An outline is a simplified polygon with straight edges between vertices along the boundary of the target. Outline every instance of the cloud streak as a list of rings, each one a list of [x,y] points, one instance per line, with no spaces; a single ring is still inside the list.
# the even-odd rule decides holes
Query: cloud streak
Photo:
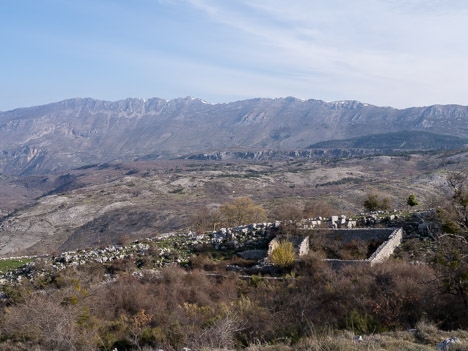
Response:
[[[347,1],[333,0],[329,2],[309,1],[298,1],[287,3],[268,0],[251,1],[239,1],[248,11],[241,12],[236,8],[221,6],[219,2],[204,0],[189,0],[190,5],[204,12],[211,20],[239,31],[240,35],[257,37],[259,48],[264,54],[252,59],[262,60],[266,56],[270,57],[270,63],[282,70],[299,72],[306,81],[309,77],[312,81],[317,73],[328,79],[322,81],[328,91],[337,96],[359,97],[379,103],[403,106],[441,101],[446,102],[455,101],[463,96],[462,84],[457,83],[457,76],[466,81],[468,74],[464,63],[468,57],[465,35],[467,31],[467,6],[461,1],[416,1],[410,2],[397,0],[375,1]]]
[[[118,99],[130,96],[171,98],[188,95],[199,97],[212,102],[224,102],[242,98],[291,96],[328,100],[354,99],[374,104],[401,107],[439,103],[456,103],[468,105],[465,85],[468,80],[468,43],[465,37],[468,32],[468,3],[463,0],[297,0],[289,2],[270,0],[246,0],[226,1],[204,0],[143,0],[133,3],[84,0],[80,2],[64,2],[57,0],[46,0],[42,2],[8,2],[0,14],[0,40],[3,46],[0,61],[0,110],[77,96],[89,96],[106,99]]]

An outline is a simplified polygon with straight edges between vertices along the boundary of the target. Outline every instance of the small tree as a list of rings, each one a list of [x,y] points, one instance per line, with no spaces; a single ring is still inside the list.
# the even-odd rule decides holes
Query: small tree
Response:
[[[407,200],[407,205],[412,208],[413,207],[419,204],[419,203],[416,199],[415,195],[411,194],[411,196],[410,194]]]
[[[282,232],[288,234],[292,234],[296,232],[298,223],[303,217],[303,210],[293,204],[283,204],[273,210],[270,215],[273,220],[278,220],[282,222]]]
[[[295,256],[294,249],[292,243],[287,241],[281,241],[277,247],[272,251],[271,256],[271,262],[275,265],[282,267],[287,267],[291,266],[294,262]]]
[[[369,211],[375,211],[379,208],[380,204],[378,197],[376,194],[369,194],[368,193],[367,198],[364,202],[364,207]]]
[[[437,213],[441,227],[441,231],[434,237],[438,242],[438,246],[435,253],[434,267],[437,271],[439,287],[443,293],[450,294],[458,298],[460,305],[456,305],[455,311],[466,311],[468,308],[468,171],[458,171],[449,173],[447,177],[448,190],[445,201],[441,201],[441,206],[437,209]],[[466,313],[462,313],[460,317],[463,323],[467,322]]]
[[[246,197],[242,197],[233,200],[233,201],[223,204],[220,208],[220,213],[222,214],[224,221],[227,226],[235,226],[253,223],[256,222],[262,222],[266,220],[266,214],[264,209],[260,206],[255,204],[252,199]]]
[[[222,221],[222,216],[219,210],[215,209],[210,209],[206,206],[197,209],[189,216],[187,224],[188,229],[198,233],[201,233],[212,230],[214,231],[219,226]]]
[[[450,190],[450,205],[447,211],[452,220],[457,223],[457,224],[465,234],[465,236],[468,236],[468,171],[451,172],[447,177],[447,182],[449,186]]]
[[[332,213],[334,212],[328,204],[322,201],[318,200],[310,200],[305,204],[304,209],[304,217],[308,218],[315,217],[329,217],[334,214]]]
[[[391,209],[391,201],[389,197],[385,197],[381,199],[379,197],[377,194],[367,194],[367,198],[364,202],[364,207],[369,211],[383,210],[387,210]]]

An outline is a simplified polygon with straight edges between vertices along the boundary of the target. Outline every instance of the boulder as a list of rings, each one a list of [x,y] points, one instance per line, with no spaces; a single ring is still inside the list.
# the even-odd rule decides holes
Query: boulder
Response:
[[[449,351],[452,344],[458,344],[462,342],[456,337],[451,337],[453,338],[448,338],[441,342],[437,345],[436,350]]]
[[[238,242],[237,240],[233,240],[228,242],[227,243],[226,245],[228,249],[234,249],[238,248]]]
[[[427,225],[426,224],[421,222],[421,223],[418,224],[418,231],[420,234],[424,234],[425,233],[427,229]]]
[[[238,252],[240,253],[236,254],[242,258],[250,260],[258,260],[264,258],[267,254],[267,250],[244,250],[246,251]]]

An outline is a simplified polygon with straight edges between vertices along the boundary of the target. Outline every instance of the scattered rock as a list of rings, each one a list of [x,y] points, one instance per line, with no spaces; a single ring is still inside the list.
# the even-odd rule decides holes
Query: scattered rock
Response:
[[[453,338],[448,338],[441,342],[437,345],[436,350],[449,351],[452,344],[458,344],[462,342],[456,337],[451,337]]]

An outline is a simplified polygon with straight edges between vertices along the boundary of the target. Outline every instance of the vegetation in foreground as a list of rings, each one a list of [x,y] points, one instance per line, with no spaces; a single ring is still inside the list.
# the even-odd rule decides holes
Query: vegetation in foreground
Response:
[[[427,256],[427,261],[418,263],[394,259],[373,267],[365,265],[345,267],[335,272],[317,255],[308,256],[293,264],[279,262],[278,277],[242,276],[224,269],[206,255],[191,260],[189,267],[169,266],[157,270],[137,268],[133,260],[124,258],[109,265],[91,264],[44,274],[41,278],[4,287],[0,311],[0,345],[3,350],[157,350],[179,350],[186,346],[193,349],[304,350],[433,350],[438,343],[447,337],[455,336],[466,341],[468,325],[468,176],[459,172],[449,178],[450,194],[435,212],[433,221],[426,224],[430,240],[434,241],[432,254]],[[459,344],[449,350],[463,350],[465,344]],[[353,340],[355,335],[364,335],[362,340]]]
[[[301,264],[297,264],[280,280],[257,276],[246,279],[234,273],[224,271],[210,272],[195,268],[186,270],[177,266],[169,266],[157,271],[140,270],[137,274],[129,261],[116,262],[111,266],[115,279],[105,280],[110,271],[97,264],[63,271],[33,283],[24,283],[4,288],[6,295],[1,311],[1,346],[3,350],[29,350],[33,347],[45,350],[125,350],[152,349],[179,350],[186,346],[192,349],[234,349],[247,348],[253,350],[330,350],[361,349],[418,350],[431,349],[445,337],[454,336],[466,340],[468,332],[459,330],[450,332],[439,330],[467,329],[468,317],[462,298],[445,291],[437,271],[428,266],[395,261],[373,267],[366,266],[348,267],[336,273],[317,257],[307,257]],[[353,341],[353,335],[365,335],[363,341]],[[426,325],[437,322],[437,327]],[[407,332],[414,327],[417,331]]]

